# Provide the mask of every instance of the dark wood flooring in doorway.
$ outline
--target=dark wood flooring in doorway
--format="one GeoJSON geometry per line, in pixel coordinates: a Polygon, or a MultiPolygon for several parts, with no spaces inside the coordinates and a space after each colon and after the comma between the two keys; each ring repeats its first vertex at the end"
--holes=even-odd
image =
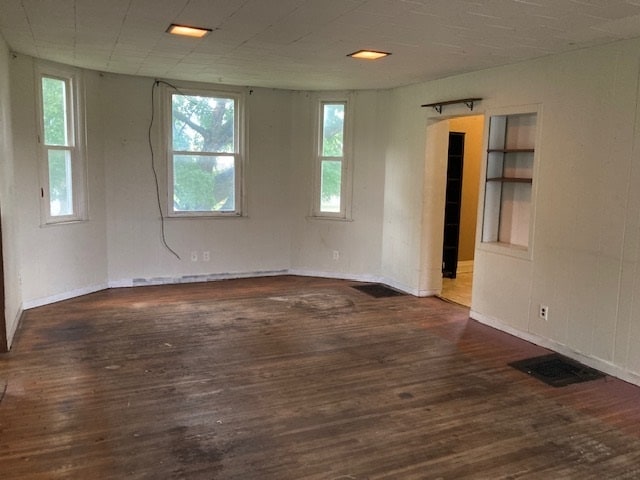
{"type": "Polygon", "coordinates": [[[492,479],[640,479],[640,389],[611,378],[554,389],[506,364],[547,351],[467,319],[468,309],[438,299],[403,296],[376,299],[353,288],[354,282],[284,276],[210,283],[108,290],[26,312],[11,353],[0,356],[0,379],[7,383],[0,402],[0,478],[5,479],[240,479],[245,480],[492,479]]]}

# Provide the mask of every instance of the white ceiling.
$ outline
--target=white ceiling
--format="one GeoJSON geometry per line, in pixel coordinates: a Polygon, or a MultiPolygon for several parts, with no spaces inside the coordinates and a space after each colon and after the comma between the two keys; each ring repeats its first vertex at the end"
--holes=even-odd
{"type": "Polygon", "coordinates": [[[344,89],[389,88],[520,61],[559,52],[640,36],[640,0],[0,0],[0,32],[13,51],[55,61],[101,71],[228,84],[296,89],[344,89]],[[213,32],[202,40],[175,37],[164,32],[171,22],[213,28],[213,32]],[[345,55],[362,48],[390,51],[392,56],[374,62],[351,59],[345,55]]]}

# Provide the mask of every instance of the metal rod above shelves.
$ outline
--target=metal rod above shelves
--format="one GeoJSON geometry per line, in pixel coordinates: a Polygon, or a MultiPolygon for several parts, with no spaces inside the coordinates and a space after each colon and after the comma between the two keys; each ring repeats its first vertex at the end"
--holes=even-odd
{"type": "Polygon", "coordinates": [[[421,105],[421,107],[431,107],[435,109],[440,115],[443,110],[443,106],[447,105],[460,104],[465,104],[470,111],[473,111],[474,103],[482,100],[482,98],[464,98],[466,99],[461,99],[445,101],[426,104],[421,105]]]}

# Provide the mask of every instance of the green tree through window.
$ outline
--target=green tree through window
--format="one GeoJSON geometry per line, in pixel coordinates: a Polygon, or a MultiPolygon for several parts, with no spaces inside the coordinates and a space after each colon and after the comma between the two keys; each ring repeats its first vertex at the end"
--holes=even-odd
{"type": "Polygon", "coordinates": [[[173,211],[178,212],[232,212],[236,210],[235,171],[237,150],[236,125],[236,100],[232,98],[201,95],[172,94],[172,139],[173,161],[173,211]]]}
{"type": "Polygon", "coordinates": [[[345,103],[322,103],[322,130],[320,179],[321,212],[340,212],[341,208],[342,175],[344,151],[344,137],[345,103]]]}
{"type": "Polygon", "coordinates": [[[43,128],[44,143],[47,149],[49,204],[50,216],[63,216],[73,214],[72,164],[71,151],[71,140],[69,136],[69,130],[67,109],[69,92],[67,80],[42,76],[42,92],[43,128]]]}
{"type": "Polygon", "coordinates": [[[43,77],[42,80],[44,143],[47,145],[67,146],[66,101],[66,85],[64,80],[47,77],[43,77]]]}

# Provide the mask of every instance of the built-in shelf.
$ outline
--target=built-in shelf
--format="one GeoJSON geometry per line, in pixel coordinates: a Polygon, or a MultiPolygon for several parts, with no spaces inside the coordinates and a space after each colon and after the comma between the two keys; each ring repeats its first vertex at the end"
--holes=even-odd
{"type": "Polygon", "coordinates": [[[497,152],[498,153],[534,153],[535,150],[532,148],[516,148],[504,149],[494,148],[490,148],[486,151],[489,153],[497,152]]]}
{"type": "Polygon", "coordinates": [[[482,100],[482,98],[466,98],[460,99],[437,102],[426,104],[421,105],[421,107],[431,107],[435,109],[441,115],[444,106],[458,104],[462,104],[466,105],[469,110],[473,112],[474,104],[482,100]]]}
{"type": "Polygon", "coordinates": [[[529,245],[531,213],[533,201],[533,182],[537,113],[518,113],[490,116],[487,144],[487,156],[485,178],[484,218],[481,242],[527,250],[529,245]]]}
{"type": "Polygon", "coordinates": [[[487,178],[486,181],[489,182],[502,182],[523,183],[527,183],[531,184],[532,182],[532,178],[527,178],[507,177],[494,177],[490,178],[487,178]]]}

